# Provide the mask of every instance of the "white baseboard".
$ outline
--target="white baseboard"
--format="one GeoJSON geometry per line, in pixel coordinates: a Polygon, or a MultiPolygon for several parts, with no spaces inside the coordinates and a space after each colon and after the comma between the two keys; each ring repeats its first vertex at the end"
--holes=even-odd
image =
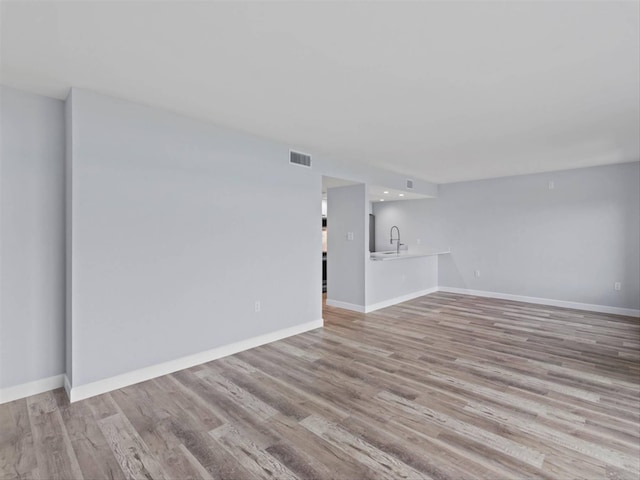
{"type": "Polygon", "coordinates": [[[567,308],[596,312],[601,313],[614,314],[635,317],[640,317],[640,310],[600,305],[558,300],[501,293],[442,286],[437,290],[443,292],[507,300],[546,305],[567,308]]]}
{"type": "Polygon", "coordinates": [[[374,311],[404,302],[426,295],[437,292],[439,287],[434,287],[424,290],[397,297],[373,304],[365,306],[365,313],[373,312],[374,311]]]}
{"type": "MultiPolygon", "coordinates": [[[[318,328],[323,327],[323,319],[309,322],[219,347],[203,352],[84,385],[72,387],[67,376],[62,374],[6,388],[0,389],[0,404],[59,388],[64,387],[71,402],[77,401],[197,365],[318,328]]],[[[640,310],[550,299],[468,289],[441,286],[365,306],[327,299],[327,305],[363,313],[370,312],[439,291],[444,292],[508,300],[611,314],[640,317],[640,310]]]]}
{"type": "Polygon", "coordinates": [[[432,288],[385,300],[374,304],[364,306],[336,300],[328,299],[326,300],[326,304],[330,306],[349,310],[361,313],[368,313],[414,299],[438,291],[438,287],[434,287],[432,288]]]}
{"type": "Polygon", "coordinates": [[[234,354],[288,337],[323,327],[323,320],[320,319],[251,338],[196,354],[129,372],[109,378],[78,386],[72,386],[68,392],[70,402],[74,402],[138,383],[234,354]]]}
{"type": "Polygon", "coordinates": [[[365,313],[365,308],[363,305],[359,305],[341,301],[329,299],[327,299],[325,303],[329,306],[345,309],[361,313],[365,313]]]}
{"type": "Polygon", "coordinates": [[[0,404],[6,403],[33,395],[39,394],[45,392],[62,387],[64,383],[65,374],[62,374],[6,388],[0,390],[0,404]]]}

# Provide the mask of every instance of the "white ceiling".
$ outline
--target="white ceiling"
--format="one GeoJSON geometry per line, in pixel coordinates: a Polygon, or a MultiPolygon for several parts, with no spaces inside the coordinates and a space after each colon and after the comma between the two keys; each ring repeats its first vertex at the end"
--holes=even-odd
{"type": "MultiPolygon", "coordinates": [[[[409,200],[413,200],[433,198],[428,196],[405,190],[392,189],[384,186],[370,185],[368,188],[369,201],[374,203],[381,202],[385,202],[409,200]]],[[[327,190],[331,188],[353,185],[359,183],[344,179],[326,176],[322,176],[322,197],[325,201],[327,197],[327,190]]]]}
{"type": "Polygon", "coordinates": [[[476,1],[339,3],[303,2],[19,2],[1,2],[0,83],[63,99],[71,85],[165,108],[346,160],[356,160],[438,183],[640,160],[640,43],[638,2],[492,2],[476,1]]]}
{"type": "Polygon", "coordinates": [[[380,202],[387,202],[409,200],[414,200],[432,198],[428,196],[412,192],[392,189],[381,186],[369,186],[369,197],[370,201],[375,203],[380,202]]]}

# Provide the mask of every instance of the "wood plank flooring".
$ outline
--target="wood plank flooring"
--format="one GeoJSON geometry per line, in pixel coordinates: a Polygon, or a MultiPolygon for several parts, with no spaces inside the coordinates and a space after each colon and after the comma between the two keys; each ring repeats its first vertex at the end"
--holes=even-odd
{"type": "Polygon", "coordinates": [[[640,330],[639,319],[450,294],[437,293],[366,315],[325,307],[323,328],[70,405],[62,389],[0,405],[0,479],[241,479],[264,478],[291,479],[394,479],[539,478],[638,479],[640,474],[640,330]]]}

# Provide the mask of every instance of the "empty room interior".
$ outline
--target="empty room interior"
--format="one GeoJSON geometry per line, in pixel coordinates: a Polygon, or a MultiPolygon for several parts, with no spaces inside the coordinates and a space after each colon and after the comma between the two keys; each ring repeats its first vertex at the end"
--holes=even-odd
{"type": "Polygon", "coordinates": [[[0,480],[249,479],[638,479],[640,475],[640,3],[636,1],[234,1],[0,1],[0,480]]]}

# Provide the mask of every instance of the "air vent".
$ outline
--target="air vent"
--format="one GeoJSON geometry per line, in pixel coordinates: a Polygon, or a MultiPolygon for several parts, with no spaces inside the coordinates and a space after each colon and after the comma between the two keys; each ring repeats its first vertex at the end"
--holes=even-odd
{"type": "Polygon", "coordinates": [[[311,166],[311,157],[310,155],[290,150],[290,163],[310,168],[311,166]]]}
{"type": "Polygon", "coordinates": [[[412,179],[407,179],[406,182],[406,188],[409,189],[413,189],[414,187],[414,183],[412,179]]]}

